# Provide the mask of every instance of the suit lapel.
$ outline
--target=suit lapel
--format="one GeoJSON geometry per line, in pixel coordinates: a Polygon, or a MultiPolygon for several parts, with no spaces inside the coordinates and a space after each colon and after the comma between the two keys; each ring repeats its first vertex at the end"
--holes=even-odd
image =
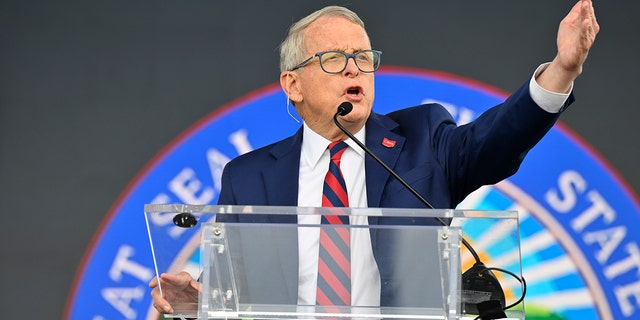
{"type": "Polygon", "coordinates": [[[302,129],[299,129],[295,135],[274,145],[270,151],[273,161],[263,169],[264,186],[268,204],[276,206],[296,206],[298,201],[298,183],[302,136],[302,129]]]}
{"type": "MultiPolygon", "coordinates": [[[[393,169],[395,166],[406,139],[391,130],[398,126],[396,122],[388,118],[372,113],[372,114],[366,125],[366,146],[388,166],[393,169]]],[[[371,157],[367,155],[365,158],[365,164],[367,195],[368,203],[368,207],[380,207],[381,199],[386,183],[390,176],[386,170],[371,157]]]]}

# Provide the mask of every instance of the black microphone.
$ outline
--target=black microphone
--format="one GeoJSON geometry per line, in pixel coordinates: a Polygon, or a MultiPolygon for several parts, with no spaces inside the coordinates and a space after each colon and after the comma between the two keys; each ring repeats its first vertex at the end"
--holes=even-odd
{"type": "MultiPolygon", "coordinates": [[[[342,102],[338,107],[336,115],[339,116],[344,116],[348,114],[352,111],[353,107],[352,103],[348,102],[342,102]]],[[[334,117],[334,122],[336,118],[337,117],[334,117]]],[[[341,130],[346,133],[345,130],[341,130]]]]}
{"type": "MultiPolygon", "coordinates": [[[[523,279],[508,271],[496,268],[487,268],[481,261],[480,257],[470,244],[462,237],[461,241],[471,254],[476,262],[472,267],[463,273],[462,277],[463,311],[474,314],[480,314],[479,318],[484,320],[493,319],[497,319],[506,317],[503,311],[516,305],[522,301],[526,292],[526,284],[523,279]],[[496,270],[505,272],[513,276],[521,282],[524,287],[522,297],[515,303],[505,308],[506,301],[504,293],[499,282],[491,270],[496,270]],[[488,301],[478,300],[478,293],[482,295],[490,294],[488,301]]],[[[339,123],[338,116],[344,116],[348,114],[352,111],[353,107],[352,103],[345,101],[339,105],[333,119],[336,126],[359,146],[428,208],[435,209],[435,207],[430,203],[393,170],[389,167],[356,137],[339,123]]],[[[436,220],[444,226],[448,226],[448,223],[438,217],[436,220]]]]}

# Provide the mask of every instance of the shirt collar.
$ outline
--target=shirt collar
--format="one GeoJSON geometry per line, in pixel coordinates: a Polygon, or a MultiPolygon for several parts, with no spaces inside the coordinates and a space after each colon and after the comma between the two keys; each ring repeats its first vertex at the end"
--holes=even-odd
{"type": "MultiPolygon", "coordinates": [[[[302,157],[312,169],[316,166],[324,153],[327,147],[331,142],[315,132],[304,122],[303,123],[302,157]]],[[[365,154],[364,150],[358,146],[356,142],[349,138],[344,142],[361,157],[364,158],[365,154]]],[[[363,128],[353,135],[363,143],[365,143],[365,125],[363,128]]]]}

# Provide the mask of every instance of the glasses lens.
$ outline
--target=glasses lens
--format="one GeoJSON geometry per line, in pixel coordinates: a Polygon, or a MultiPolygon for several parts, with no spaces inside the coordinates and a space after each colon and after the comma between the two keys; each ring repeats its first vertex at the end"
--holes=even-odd
{"type": "MultiPolygon", "coordinates": [[[[339,51],[328,51],[319,54],[321,68],[328,73],[339,73],[343,71],[348,63],[348,58],[352,55],[339,51]]],[[[380,64],[380,52],[371,50],[366,50],[364,51],[356,52],[353,56],[354,60],[360,71],[365,72],[373,72],[377,70],[380,64]]]]}
{"type": "Polygon", "coordinates": [[[372,51],[363,51],[356,54],[355,59],[357,65],[362,72],[371,72],[376,71],[380,63],[380,56],[378,52],[372,51]]]}
{"type": "Polygon", "coordinates": [[[327,72],[332,73],[341,72],[344,68],[346,64],[346,56],[344,53],[337,51],[330,51],[322,54],[320,58],[321,65],[323,69],[327,72]]]}

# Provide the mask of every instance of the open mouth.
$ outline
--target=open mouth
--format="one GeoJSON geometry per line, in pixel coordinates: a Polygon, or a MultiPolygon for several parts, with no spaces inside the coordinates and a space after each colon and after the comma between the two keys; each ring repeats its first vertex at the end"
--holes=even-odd
{"type": "Polygon", "coordinates": [[[362,88],[358,87],[349,87],[346,91],[346,95],[353,98],[360,98],[362,95],[362,88]]]}

